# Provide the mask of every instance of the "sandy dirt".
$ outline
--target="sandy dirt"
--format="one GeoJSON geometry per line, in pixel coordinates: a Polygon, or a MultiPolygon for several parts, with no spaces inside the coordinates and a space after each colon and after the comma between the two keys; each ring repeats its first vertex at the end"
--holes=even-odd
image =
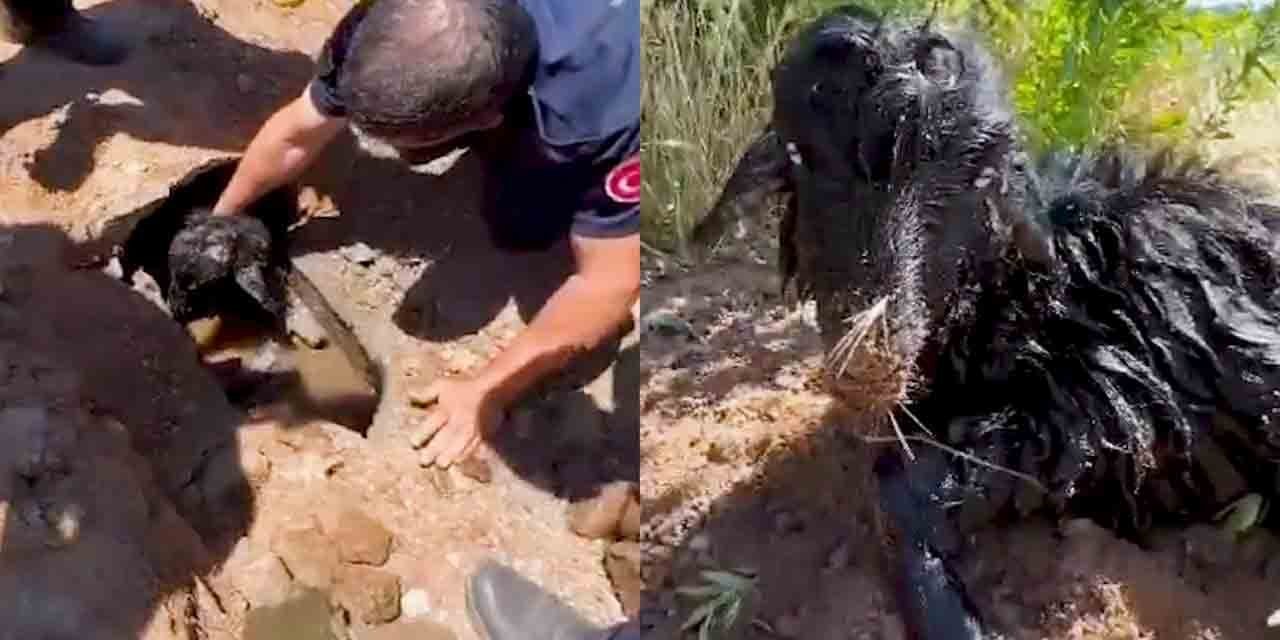
{"type": "MultiPolygon", "coordinates": [[[[462,640],[476,638],[464,619],[463,580],[481,560],[506,561],[602,625],[622,619],[622,607],[603,566],[608,541],[579,538],[565,524],[569,505],[595,496],[608,481],[636,480],[639,353],[634,333],[516,406],[501,434],[483,452],[492,476],[422,469],[406,433],[421,416],[404,401],[408,380],[477,367],[529,320],[568,272],[566,247],[544,254],[509,256],[493,249],[476,211],[484,176],[466,157],[443,177],[421,176],[356,153],[349,140],[339,140],[303,182],[302,208],[309,217],[292,239],[296,261],[349,323],[386,375],[382,400],[367,438],[340,426],[273,406],[250,414],[230,404],[188,335],[142,296],[99,272],[90,257],[104,254],[130,230],[125,215],[165,195],[170,185],[209,159],[237,155],[270,112],[303,90],[314,54],[350,2],[311,0],[291,11],[264,0],[107,0],[76,5],[130,33],[137,49],[124,66],[101,69],[75,66],[13,44],[0,46],[0,255],[13,265],[0,283],[0,354],[14,354],[0,375],[28,375],[29,385],[3,387],[0,410],[31,405],[65,410],[72,468],[64,502],[87,507],[82,544],[46,546],[11,543],[29,486],[7,461],[0,484],[0,637],[153,638],[240,638],[253,612],[305,587],[319,587],[350,606],[352,638],[388,620],[439,623],[462,640]],[[113,448],[77,450],[106,437],[102,424],[128,435],[113,448]],[[376,524],[351,532],[342,519],[353,508],[376,524]],[[383,531],[391,541],[371,560],[352,550],[381,545],[383,531]]],[[[0,438],[17,438],[29,413],[0,419],[0,438]]],[[[60,535],[58,503],[41,498],[54,534],[60,535]]]]}
{"type": "MultiPolygon", "coordinates": [[[[811,310],[780,300],[774,266],[773,221],[763,228],[746,228],[710,264],[691,269],[668,257],[646,254],[642,316],[641,435],[647,594],[643,618],[656,638],[681,638],[680,627],[700,601],[676,594],[676,587],[701,585],[701,569],[746,569],[758,576],[758,598],[747,600],[740,627],[726,637],[830,639],[905,637],[901,618],[881,576],[882,551],[869,466],[881,444],[863,444],[810,377],[822,354],[811,310]]],[[[996,629],[1017,639],[1280,638],[1280,631],[1267,631],[1265,620],[1280,604],[1280,541],[1271,532],[1256,529],[1237,539],[1210,525],[1157,533],[1144,550],[1087,521],[1033,521],[982,532],[970,541],[972,555],[960,571],[982,611],[996,629]]],[[[1252,110],[1238,128],[1240,139],[1220,142],[1212,152],[1226,160],[1248,147],[1274,150],[1279,139],[1270,128],[1276,114],[1274,106],[1252,110]]],[[[1276,177],[1272,156],[1262,155],[1238,164],[1255,177],[1276,177]]]]}

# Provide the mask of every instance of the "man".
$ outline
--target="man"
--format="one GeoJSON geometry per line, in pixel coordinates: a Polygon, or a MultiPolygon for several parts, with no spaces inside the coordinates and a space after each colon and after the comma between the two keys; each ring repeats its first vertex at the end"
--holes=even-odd
{"type": "Polygon", "coordinates": [[[632,621],[607,629],[594,628],[567,606],[529,580],[503,565],[490,562],[485,564],[469,579],[466,592],[468,611],[473,627],[484,640],[639,640],[641,636],[639,623],[632,621]]]}
{"type": "Polygon", "coordinates": [[[506,250],[539,250],[568,234],[577,271],[554,293],[529,325],[496,359],[469,375],[444,380],[411,394],[415,404],[432,405],[424,424],[431,437],[422,455],[425,463],[447,466],[466,458],[499,423],[504,409],[536,382],[566,366],[571,357],[605,343],[626,325],[639,292],[639,217],[640,33],[638,0],[369,0],[360,3],[343,18],[321,52],[317,75],[304,94],[272,116],[249,145],[235,174],[214,208],[214,215],[234,215],[268,191],[297,178],[342,129],[349,125],[367,150],[417,165],[464,146],[485,156],[498,179],[488,221],[496,243],[506,250]]]}
{"type": "Polygon", "coordinates": [[[66,59],[86,65],[105,66],[118,64],[127,57],[128,47],[100,23],[85,16],[74,8],[71,0],[0,0],[0,36],[9,41],[46,49],[66,59]]]}

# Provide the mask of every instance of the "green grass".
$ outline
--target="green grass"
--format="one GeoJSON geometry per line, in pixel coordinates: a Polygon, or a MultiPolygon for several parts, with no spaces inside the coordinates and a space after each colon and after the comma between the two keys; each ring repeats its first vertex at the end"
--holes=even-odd
{"type": "MultiPolygon", "coordinates": [[[[1239,106],[1273,92],[1269,64],[1280,45],[1280,9],[1273,7],[1260,13],[1220,13],[1187,11],[1184,0],[881,0],[862,3],[892,13],[922,16],[936,10],[943,20],[979,30],[1004,65],[1031,149],[1084,148],[1113,140],[1140,144],[1181,143],[1217,134],[1239,106]]],[[[828,8],[846,3],[833,0],[645,0],[642,5],[645,62],[643,164],[645,241],[668,251],[681,247],[692,224],[708,209],[749,138],[757,133],[768,115],[768,76],[783,43],[796,27],[828,8]]]]}
{"type": "Polygon", "coordinates": [[[748,571],[725,571],[705,570],[701,572],[704,581],[703,585],[681,587],[676,591],[681,595],[694,600],[697,604],[682,626],[682,632],[697,629],[698,640],[721,640],[740,627],[750,606],[750,600],[758,594],[757,579],[748,571]]]}

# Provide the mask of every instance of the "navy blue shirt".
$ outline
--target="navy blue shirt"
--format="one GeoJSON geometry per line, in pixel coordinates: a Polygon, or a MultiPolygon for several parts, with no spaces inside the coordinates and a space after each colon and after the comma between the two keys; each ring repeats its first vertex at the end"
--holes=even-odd
{"type": "MultiPolygon", "coordinates": [[[[528,91],[508,106],[504,120],[515,138],[497,167],[500,190],[496,195],[498,214],[509,223],[537,234],[563,229],[588,237],[616,237],[639,233],[640,166],[639,161],[641,61],[639,0],[516,0],[534,20],[539,45],[528,91]]],[[[369,3],[360,3],[346,15],[325,44],[309,94],[319,111],[334,118],[348,115],[338,92],[339,73],[350,41],[369,3]]]]}

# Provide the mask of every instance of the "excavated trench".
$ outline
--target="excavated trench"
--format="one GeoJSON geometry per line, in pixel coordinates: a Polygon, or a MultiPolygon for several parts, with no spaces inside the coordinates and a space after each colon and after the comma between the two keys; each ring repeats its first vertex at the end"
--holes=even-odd
{"type": "MultiPolygon", "coordinates": [[[[234,296],[220,302],[214,314],[184,324],[204,363],[217,376],[230,402],[245,411],[282,410],[291,417],[325,419],[364,434],[373,420],[382,388],[381,373],[350,327],[302,272],[293,268],[288,255],[289,227],[298,221],[297,194],[293,187],[282,187],[262,198],[246,213],[266,222],[274,239],[273,266],[287,274],[288,326],[283,331],[247,296],[234,296]]],[[[195,169],[171,188],[168,196],[126,216],[133,226],[119,254],[120,277],[168,313],[168,245],[193,210],[212,207],[234,172],[236,160],[218,160],[195,169]]]]}

